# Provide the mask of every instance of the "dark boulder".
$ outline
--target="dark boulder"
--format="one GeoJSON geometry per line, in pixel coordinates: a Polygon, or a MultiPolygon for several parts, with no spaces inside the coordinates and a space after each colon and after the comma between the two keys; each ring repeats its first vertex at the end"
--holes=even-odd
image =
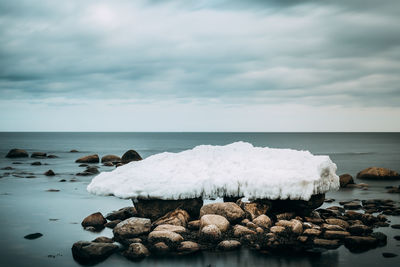
{"type": "Polygon", "coordinates": [[[25,150],[19,149],[11,149],[6,156],[8,158],[12,158],[27,157],[29,156],[27,152],[25,150]]]}
{"type": "Polygon", "coordinates": [[[55,155],[48,155],[47,158],[52,158],[50,159],[57,158],[59,157],[55,155]]]}
{"type": "Polygon", "coordinates": [[[43,234],[39,233],[32,233],[34,234],[29,234],[23,237],[26,239],[32,240],[35,239],[39,238],[43,236],[43,234]]]}
{"type": "Polygon", "coordinates": [[[133,217],[137,215],[137,211],[136,211],[135,207],[124,207],[126,208],[122,208],[117,211],[114,211],[106,215],[106,218],[111,221],[116,220],[121,220],[121,221],[131,217],[133,217]]]}
{"type": "Polygon", "coordinates": [[[71,152],[69,153],[78,153],[79,151],[75,149],[73,149],[69,151],[71,152]]]}
{"type": "Polygon", "coordinates": [[[46,158],[47,154],[44,152],[34,152],[31,154],[31,158],[46,158]]]}
{"type": "Polygon", "coordinates": [[[101,229],[104,228],[104,224],[108,223],[107,222],[107,221],[100,212],[96,212],[98,213],[94,213],[86,217],[81,223],[82,226],[85,227],[93,227],[97,229],[101,229]]]}
{"type": "Polygon", "coordinates": [[[134,150],[130,150],[126,152],[125,152],[121,159],[122,163],[126,164],[132,161],[137,161],[142,160],[142,157],[134,150]]]}
{"type": "Polygon", "coordinates": [[[389,169],[377,167],[370,167],[368,168],[363,170],[358,173],[357,176],[358,179],[370,179],[385,180],[385,179],[389,180],[400,179],[400,177],[399,173],[389,169]]]}
{"type": "Polygon", "coordinates": [[[38,166],[42,165],[40,161],[37,161],[30,164],[33,166],[38,166]]]}
{"type": "Polygon", "coordinates": [[[270,212],[276,214],[287,212],[294,212],[300,215],[306,215],[312,211],[323,205],[325,198],[325,194],[313,194],[308,201],[302,200],[295,200],[287,199],[283,200],[277,199],[278,200],[259,199],[252,201],[258,203],[267,203],[272,206],[270,212]]]}
{"type": "Polygon", "coordinates": [[[50,170],[49,170],[45,172],[44,175],[49,176],[55,176],[55,175],[54,171],[50,170]]]}
{"type": "Polygon", "coordinates": [[[96,154],[91,155],[85,156],[80,158],[75,161],[77,163],[99,163],[99,156],[96,154]]]}
{"type": "Polygon", "coordinates": [[[72,247],[72,252],[74,259],[81,263],[86,264],[93,264],[103,260],[107,258],[119,248],[118,245],[111,243],[104,243],[84,241],[79,241],[74,243],[72,247]]]}
{"type": "Polygon", "coordinates": [[[354,182],[353,177],[349,174],[342,174],[344,175],[340,175],[339,180],[340,178],[340,186],[341,188],[345,188],[348,184],[354,184],[354,182]]]}

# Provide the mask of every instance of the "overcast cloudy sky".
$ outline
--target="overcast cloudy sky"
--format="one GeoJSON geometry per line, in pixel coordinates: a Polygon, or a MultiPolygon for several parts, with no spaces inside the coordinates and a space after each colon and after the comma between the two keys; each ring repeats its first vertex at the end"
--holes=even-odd
{"type": "Polygon", "coordinates": [[[349,0],[301,1],[289,0],[227,1],[220,0],[130,1],[118,0],[106,1],[0,0],[0,131],[337,131],[400,131],[400,0],[349,0]]]}

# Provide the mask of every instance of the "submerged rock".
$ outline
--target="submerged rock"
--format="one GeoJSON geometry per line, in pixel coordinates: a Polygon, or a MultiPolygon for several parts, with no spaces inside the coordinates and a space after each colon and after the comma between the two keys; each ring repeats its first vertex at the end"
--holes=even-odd
{"type": "Polygon", "coordinates": [[[53,170],[49,170],[45,172],[44,175],[49,176],[55,176],[55,174],[53,170]]]}
{"type": "Polygon", "coordinates": [[[117,245],[110,243],[103,243],[83,241],[79,241],[74,243],[72,247],[72,252],[74,259],[81,263],[87,264],[94,263],[101,261],[107,258],[119,248],[117,245]]]}
{"type": "Polygon", "coordinates": [[[200,209],[200,217],[207,214],[215,214],[220,215],[226,218],[229,222],[233,223],[241,221],[244,217],[245,216],[245,212],[236,204],[232,202],[224,202],[222,203],[216,203],[205,205],[200,209]]]}
{"type": "Polygon", "coordinates": [[[80,158],[75,161],[77,163],[99,163],[99,156],[96,154],[91,155],[85,156],[80,158]]]}
{"type": "Polygon", "coordinates": [[[377,239],[371,236],[349,236],[345,238],[345,245],[350,251],[355,252],[360,252],[364,251],[377,247],[378,243],[377,239]]]}
{"type": "Polygon", "coordinates": [[[31,158],[46,158],[47,154],[44,152],[34,152],[31,154],[31,158]]]}
{"type": "Polygon", "coordinates": [[[34,234],[29,234],[23,237],[26,239],[32,240],[35,239],[39,238],[43,236],[43,234],[39,233],[32,233],[34,234]]]}
{"type": "Polygon", "coordinates": [[[14,148],[16,149],[11,149],[6,156],[6,158],[12,158],[27,157],[29,156],[27,152],[25,150],[21,149],[14,148]]]}
{"type": "Polygon", "coordinates": [[[358,179],[378,179],[382,180],[389,179],[389,180],[394,179],[400,179],[400,174],[395,171],[386,168],[374,167],[370,167],[368,168],[363,170],[358,173],[357,176],[358,179]]]}
{"type": "Polygon", "coordinates": [[[132,161],[137,161],[142,160],[142,158],[139,154],[139,153],[134,150],[127,150],[129,151],[125,152],[121,159],[122,163],[124,164],[128,163],[132,161]]]}
{"type": "Polygon", "coordinates": [[[146,257],[150,255],[150,253],[149,251],[143,244],[139,243],[131,243],[126,251],[123,252],[123,255],[128,258],[134,260],[146,257]]]}
{"type": "Polygon", "coordinates": [[[156,220],[169,212],[173,211],[179,208],[180,209],[187,211],[191,218],[198,218],[200,211],[201,207],[203,206],[203,202],[202,198],[191,198],[193,199],[172,200],[150,199],[141,199],[133,200],[134,205],[136,208],[139,217],[149,218],[152,220],[156,220]]]}
{"type": "Polygon", "coordinates": [[[153,231],[149,234],[148,239],[150,242],[154,242],[161,241],[169,243],[178,243],[183,241],[184,240],[182,236],[179,234],[175,232],[164,230],[160,231],[153,231]]]}

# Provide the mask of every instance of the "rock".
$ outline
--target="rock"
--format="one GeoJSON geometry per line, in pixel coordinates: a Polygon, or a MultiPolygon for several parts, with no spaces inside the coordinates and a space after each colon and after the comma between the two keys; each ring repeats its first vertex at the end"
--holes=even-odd
{"type": "Polygon", "coordinates": [[[339,180],[340,178],[340,186],[341,188],[345,188],[348,184],[354,184],[354,182],[353,177],[349,174],[342,174],[344,175],[340,175],[339,180]]]}
{"type": "Polygon", "coordinates": [[[335,249],[339,247],[341,245],[339,240],[330,240],[317,238],[313,240],[313,243],[316,247],[317,246],[329,249],[335,249]]]}
{"type": "Polygon", "coordinates": [[[83,163],[85,164],[81,164],[77,167],[88,167],[90,165],[83,163]]]}
{"type": "Polygon", "coordinates": [[[118,210],[119,211],[114,211],[106,215],[106,219],[111,220],[121,220],[121,221],[131,217],[133,217],[137,215],[137,211],[136,211],[135,207],[125,207],[118,210]]]}
{"type": "Polygon", "coordinates": [[[224,251],[228,251],[237,249],[241,247],[241,243],[239,241],[235,240],[223,240],[225,241],[221,241],[217,246],[217,248],[224,251]]]}
{"type": "Polygon", "coordinates": [[[111,162],[107,162],[103,163],[103,166],[107,166],[110,167],[115,165],[111,162]]]}
{"type": "Polygon", "coordinates": [[[272,207],[271,212],[277,214],[277,213],[290,212],[294,212],[297,214],[303,215],[307,214],[316,209],[322,205],[323,205],[325,198],[325,194],[316,194],[311,196],[310,200],[306,201],[302,200],[293,200],[289,199],[281,200],[275,200],[269,201],[272,203],[272,207]]]}
{"type": "Polygon", "coordinates": [[[61,190],[55,189],[50,189],[46,190],[46,192],[58,192],[61,190]]]}
{"type": "Polygon", "coordinates": [[[73,149],[69,151],[71,152],[69,153],[78,153],[80,151],[73,149]]]}
{"type": "Polygon", "coordinates": [[[286,229],[285,227],[281,226],[274,226],[270,228],[270,232],[273,233],[279,234],[284,232],[286,229]]]}
{"type": "Polygon", "coordinates": [[[371,236],[349,236],[345,238],[345,245],[350,251],[355,252],[360,252],[373,248],[377,247],[378,243],[377,239],[371,236]]]}
{"type": "Polygon", "coordinates": [[[348,236],[350,236],[350,233],[345,231],[325,231],[324,236],[325,239],[343,239],[348,236]]]}
{"type": "Polygon", "coordinates": [[[11,170],[15,169],[9,166],[1,168],[1,170],[11,170]]]}
{"type": "Polygon", "coordinates": [[[190,217],[188,213],[184,210],[180,209],[176,209],[176,210],[169,212],[160,218],[156,220],[153,224],[153,226],[155,226],[165,224],[169,224],[173,225],[186,227],[187,225],[187,223],[190,217]]]}
{"type": "Polygon", "coordinates": [[[263,215],[260,215],[254,219],[253,218],[253,223],[258,226],[262,228],[266,229],[272,226],[272,222],[270,218],[266,215],[262,214],[263,215]]]}
{"type": "Polygon", "coordinates": [[[87,176],[92,175],[100,173],[99,172],[97,168],[97,167],[92,166],[88,166],[84,172],[78,173],[75,175],[80,176],[87,176]]]}
{"type": "Polygon", "coordinates": [[[256,233],[255,231],[251,230],[244,226],[240,225],[235,225],[233,229],[234,231],[234,236],[237,237],[241,237],[247,235],[255,235],[256,233]]]}
{"type": "Polygon", "coordinates": [[[308,236],[298,236],[297,240],[302,243],[304,243],[308,241],[308,236]]]}
{"type": "Polygon", "coordinates": [[[179,253],[180,254],[189,254],[194,253],[200,250],[200,247],[198,243],[190,241],[183,241],[179,246],[177,249],[177,250],[179,253]]]}
{"type": "Polygon", "coordinates": [[[225,202],[221,203],[214,203],[206,205],[203,206],[200,210],[200,217],[207,214],[215,214],[220,215],[224,217],[230,222],[232,223],[239,222],[244,218],[245,214],[245,212],[236,204],[232,202],[225,202]]]}
{"type": "Polygon", "coordinates": [[[276,216],[277,221],[278,220],[290,220],[292,219],[297,215],[293,212],[286,212],[278,214],[276,216]]]}
{"type": "Polygon", "coordinates": [[[121,159],[122,163],[124,164],[128,163],[132,161],[137,161],[142,160],[142,157],[134,150],[130,150],[126,152],[125,152],[121,159]]]}
{"type": "Polygon", "coordinates": [[[80,158],[75,161],[77,163],[99,163],[99,156],[96,154],[91,155],[85,156],[80,158]]]}
{"type": "Polygon", "coordinates": [[[278,226],[286,227],[290,228],[292,233],[299,235],[302,233],[303,229],[302,224],[299,220],[293,219],[291,221],[283,220],[278,221],[275,225],[278,226]]]}
{"type": "Polygon", "coordinates": [[[47,158],[53,159],[54,158],[58,158],[58,156],[54,155],[48,155],[47,158]]]}
{"type": "Polygon", "coordinates": [[[371,234],[371,237],[376,238],[378,241],[378,246],[385,246],[387,243],[387,235],[381,232],[375,232],[371,234]]]}
{"type": "Polygon", "coordinates": [[[370,167],[368,168],[363,170],[358,173],[357,176],[358,179],[377,179],[381,180],[390,179],[388,180],[396,179],[400,179],[400,175],[396,172],[392,170],[384,168],[374,167],[370,167]]]}
{"type": "Polygon", "coordinates": [[[344,215],[351,220],[361,220],[363,216],[363,214],[358,212],[353,211],[349,210],[351,211],[346,211],[346,213],[344,215]]]}
{"type": "Polygon", "coordinates": [[[168,212],[173,211],[179,208],[187,211],[191,218],[196,219],[198,218],[203,202],[202,198],[192,198],[194,199],[172,200],[150,199],[143,199],[133,200],[136,209],[139,217],[149,218],[154,221],[168,213],[168,212]]]}
{"type": "Polygon", "coordinates": [[[349,226],[348,230],[350,234],[355,235],[363,235],[372,233],[372,228],[364,225],[362,224],[357,224],[349,226]]]}
{"type": "Polygon", "coordinates": [[[113,232],[115,240],[119,242],[122,241],[122,242],[126,239],[137,237],[143,234],[146,234],[150,232],[151,227],[151,223],[150,219],[133,217],[125,220],[121,222],[114,227],[113,232]]]}
{"type": "Polygon", "coordinates": [[[346,221],[340,219],[330,218],[325,220],[328,224],[337,225],[345,229],[346,229],[350,226],[349,225],[346,221]]]}
{"type": "Polygon", "coordinates": [[[395,237],[394,235],[394,239],[400,241],[400,235],[396,235],[395,237]]]}
{"type": "Polygon", "coordinates": [[[31,158],[46,158],[47,154],[43,152],[34,152],[31,154],[31,158]]]}
{"type": "Polygon", "coordinates": [[[134,260],[146,257],[150,255],[150,253],[146,247],[143,244],[139,243],[131,243],[126,251],[124,251],[123,255],[128,258],[134,260]]]}
{"type": "Polygon", "coordinates": [[[121,162],[121,158],[115,155],[106,155],[101,158],[101,163],[110,162],[121,162]]]}
{"type": "Polygon", "coordinates": [[[344,204],[343,207],[347,210],[357,210],[361,208],[361,206],[359,202],[355,201],[351,201],[351,202],[344,204]]]}
{"type": "Polygon", "coordinates": [[[340,231],[345,231],[346,229],[338,225],[328,224],[325,223],[321,225],[321,229],[322,228],[325,230],[340,231]]]}
{"type": "Polygon", "coordinates": [[[164,242],[158,242],[153,245],[152,250],[153,251],[159,254],[163,254],[167,253],[170,249],[164,242]]]}
{"type": "Polygon", "coordinates": [[[11,149],[6,156],[6,158],[12,158],[27,157],[29,156],[27,152],[26,151],[21,149],[18,149],[14,148],[16,149],[11,149]]]}
{"type": "Polygon", "coordinates": [[[38,166],[42,165],[41,162],[37,161],[30,164],[33,166],[38,166]]]}
{"type": "Polygon", "coordinates": [[[66,182],[66,179],[60,179],[59,182],[66,182]]]}
{"type": "Polygon", "coordinates": [[[398,255],[394,253],[383,252],[382,255],[383,257],[388,258],[397,257],[398,255]]]}
{"type": "Polygon", "coordinates": [[[224,217],[220,215],[212,214],[207,214],[203,216],[202,216],[200,220],[200,229],[209,225],[215,225],[221,232],[225,232],[229,229],[230,225],[229,221],[224,217]]]}
{"type": "Polygon", "coordinates": [[[104,224],[108,222],[107,221],[100,212],[96,212],[86,217],[81,223],[81,224],[83,227],[87,227],[91,226],[97,229],[101,229],[104,228],[104,224]]]}
{"type": "Polygon", "coordinates": [[[271,208],[271,204],[267,202],[261,203],[255,202],[245,203],[240,200],[236,202],[245,213],[247,218],[251,219],[249,220],[253,220],[257,217],[261,215],[265,215],[271,208]]]}
{"type": "Polygon", "coordinates": [[[39,233],[32,233],[34,234],[29,234],[23,237],[26,239],[32,240],[35,239],[39,238],[43,236],[43,234],[39,233]]]}
{"type": "Polygon", "coordinates": [[[47,176],[55,176],[55,173],[51,170],[49,170],[45,172],[44,175],[47,176]]]}
{"type": "Polygon", "coordinates": [[[391,228],[398,229],[400,229],[400,224],[395,224],[391,225],[391,228]]]}
{"type": "Polygon", "coordinates": [[[200,228],[200,220],[194,220],[196,221],[192,221],[187,224],[189,225],[187,225],[190,230],[199,230],[200,228]]]}
{"type": "Polygon", "coordinates": [[[74,243],[72,247],[72,252],[74,259],[81,263],[85,263],[85,264],[98,262],[107,258],[119,248],[117,245],[110,243],[102,243],[83,241],[79,241],[74,243]]]}
{"type": "Polygon", "coordinates": [[[201,238],[207,242],[214,243],[215,243],[221,240],[222,236],[222,234],[220,230],[216,225],[212,224],[211,225],[207,225],[201,228],[200,233],[201,238]]]}
{"type": "Polygon", "coordinates": [[[96,239],[92,240],[92,242],[99,243],[114,243],[114,242],[111,238],[103,236],[99,236],[101,237],[97,237],[96,239]]]}
{"type": "Polygon", "coordinates": [[[317,229],[306,229],[302,234],[305,236],[311,236],[316,237],[321,235],[321,231],[317,229]]]}
{"type": "Polygon", "coordinates": [[[118,220],[113,220],[109,222],[107,222],[104,226],[108,228],[112,228],[111,229],[115,228],[116,225],[122,221],[123,220],[116,219],[118,220]]]}
{"type": "Polygon", "coordinates": [[[170,231],[152,231],[148,236],[148,240],[151,242],[156,242],[161,241],[169,243],[178,243],[183,241],[184,240],[182,236],[180,234],[170,231]]]}
{"type": "Polygon", "coordinates": [[[159,225],[152,231],[169,231],[177,233],[184,233],[186,232],[186,228],[181,226],[172,225],[168,224],[161,224],[163,225],[159,225]]]}

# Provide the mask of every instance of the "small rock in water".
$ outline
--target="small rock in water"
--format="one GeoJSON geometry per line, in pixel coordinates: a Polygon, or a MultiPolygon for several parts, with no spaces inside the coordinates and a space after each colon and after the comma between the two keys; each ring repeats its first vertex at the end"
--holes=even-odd
{"type": "Polygon", "coordinates": [[[391,253],[385,252],[381,254],[383,255],[382,256],[386,258],[388,258],[397,257],[398,255],[394,253],[391,253]]]}
{"type": "Polygon", "coordinates": [[[58,181],[60,182],[66,182],[66,179],[62,179],[60,180],[58,181]]]}
{"type": "Polygon", "coordinates": [[[43,234],[39,233],[32,233],[34,234],[29,234],[23,237],[26,239],[32,240],[35,239],[39,238],[43,236],[43,234]]]}
{"type": "Polygon", "coordinates": [[[55,189],[50,189],[46,190],[46,192],[58,192],[61,190],[55,189]]]}
{"type": "Polygon", "coordinates": [[[11,170],[15,169],[9,166],[1,168],[1,170],[11,170]]]}
{"type": "Polygon", "coordinates": [[[71,152],[69,153],[78,153],[79,151],[75,149],[73,149],[69,151],[71,152]]]}
{"type": "Polygon", "coordinates": [[[31,158],[45,158],[47,154],[44,152],[34,152],[31,154],[31,158]]]}
{"type": "Polygon", "coordinates": [[[396,235],[395,237],[394,235],[394,239],[400,241],[400,235],[396,235]]]}
{"type": "Polygon", "coordinates": [[[85,156],[80,158],[75,161],[77,163],[99,163],[99,156],[96,154],[91,155],[85,156]]]}
{"type": "Polygon", "coordinates": [[[72,252],[74,259],[81,263],[95,263],[105,259],[109,256],[120,247],[117,245],[110,243],[100,243],[84,241],[79,241],[74,243],[72,247],[72,252]]]}
{"type": "Polygon", "coordinates": [[[88,167],[90,165],[86,164],[81,164],[77,167],[88,167]]]}
{"type": "Polygon", "coordinates": [[[25,150],[21,149],[18,149],[14,148],[16,149],[11,149],[6,156],[8,158],[14,158],[23,157],[27,157],[29,156],[27,152],[25,150]]]}
{"type": "Polygon", "coordinates": [[[324,202],[329,203],[331,203],[335,201],[335,199],[330,199],[332,198],[328,199],[325,199],[324,202]]]}
{"type": "Polygon", "coordinates": [[[40,161],[37,161],[30,164],[33,166],[38,166],[42,165],[40,161]]]}
{"type": "Polygon", "coordinates": [[[49,176],[55,176],[55,174],[52,170],[48,170],[48,171],[44,173],[44,175],[49,176]]]}
{"type": "Polygon", "coordinates": [[[58,156],[54,155],[48,155],[47,158],[52,158],[50,159],[54,158],[58,158],[58,156]]]}
{"type": "Polygon", "coordinates": [[[125,152],[121,159],[124,164],[128,163],[132,161],[137,161],[142,160],[142,157],[134,150],[130,150],[126,152],[125,152]]]}
{"type": "Polygon", "coordinates": [[[108,222],[107,221],[99,211],[88,216],[82,221],[81,225],[84,227],[93,227],[97,229],[101,229],[104,228],[104,224],[108,222]]]}
{"type": "Polygon", "coordinates": [[[393,228],[396,229],[400,229],[400,224],[395,224],[390,226],[393,228]]]}

